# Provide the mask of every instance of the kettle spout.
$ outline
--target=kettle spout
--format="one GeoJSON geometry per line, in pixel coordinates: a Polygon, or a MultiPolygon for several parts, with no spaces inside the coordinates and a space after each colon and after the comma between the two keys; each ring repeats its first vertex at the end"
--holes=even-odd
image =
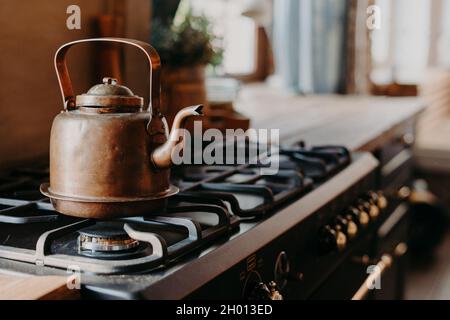
{"type": "Polygon", "coordinates": [[[189,117],[194,116],[198,116],[203,115],[203,105],[198,105],[184,108],[177,113],[174,119],[171,131],[168,140],[162,145],[157,148],[153,151],[151,156],[151,160],[154,166],[158,169],[164,169],[169,168],[172,164],[172,153],[178,149],[179,152],[183,147],[182,142],[183,144],[183,139],[180,133],[180,129],[184,129],[186,121],[189,117]]]}

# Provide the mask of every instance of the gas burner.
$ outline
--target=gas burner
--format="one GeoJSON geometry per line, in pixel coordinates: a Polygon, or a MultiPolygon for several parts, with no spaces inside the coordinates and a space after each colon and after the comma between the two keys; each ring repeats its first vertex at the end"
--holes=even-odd
{"type": "Polygon", "coordinates": [[[93,226],[80,230],[78,238],[78,249],[80,254],[91,256],[100,255],[107,253],[113,253],[133,251],[139,246],[139,241],[131,238],[123,228],[123,224],[110,222],[102,222],[96,224],[93,226]]]}

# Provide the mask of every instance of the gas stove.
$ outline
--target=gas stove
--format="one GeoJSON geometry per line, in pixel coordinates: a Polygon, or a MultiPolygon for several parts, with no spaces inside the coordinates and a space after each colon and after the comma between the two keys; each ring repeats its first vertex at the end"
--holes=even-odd
{"type": "Polygon", "coordinates": [[[260,169],[265,164],[207,165],[184,165],[172,169],[172,181],[182,192],[169,198],[166,209],[145,217],[139,216],[108,221],[100,221],[63,216],[55,211],[50,202],[39,193],[38,185],[49,178],[46,163],[10,171],[0,176],[0,270],[31,274],[65,274],[79,271],[82,285],[82,298],[146,298],[150,299],[209,298],[269,298],[275,296],[297,298],[307,298],[315,295],[325,280],[339,265],[352,249],[365,241],[380,220],[382,206],[378,205],[383,196],[375,190],[375,169],[378,163],[369,153],[352,154],[341,146],[323,146],[307,147],[303,142],[289,147],[282,147],[277,155],[266,154],[265,157],[275,157],[280,166],[276,174],[265,175],[260,169]],[[370,210],[380,210],[376,214],[370,210]]]}

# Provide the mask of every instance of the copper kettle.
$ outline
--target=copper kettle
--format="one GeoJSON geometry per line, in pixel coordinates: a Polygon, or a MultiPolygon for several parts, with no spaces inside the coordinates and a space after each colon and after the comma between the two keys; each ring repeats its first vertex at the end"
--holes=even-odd
{"type": "Polygon", "coordinates": [[[179,190],[169,182],[172,151],[182,149],[182,138],[178,137],[177,129],[182,128],[187,117],[202,115],[202,105],[184,108],[176,115],[170,135],[166,120],[160,112],[160,58],[155,49],[148,44],[137,40],[114,38],[98,38],[79,40],[65,44],[58,49],[55,55],[55,65],[65,109],[55,117],[51,130],[50,145],[50,183],[41,184],[41,192],[51,199],[52,204],[58,212],[68,215],[86,218],[106,219],[118,217],[150,214],[165,207],[167,198],[179,190]],[[71,46],[89,42],[113,42],[133,46],[139,49],[148,59],[150,78],[148,107],[144,107],[144,99],[136,95],[128,88],[118,84],[113,78],[104,78],[102,84],[95,85],[86,93],[75,97],[66,64],[66,54],[71,46]]]}

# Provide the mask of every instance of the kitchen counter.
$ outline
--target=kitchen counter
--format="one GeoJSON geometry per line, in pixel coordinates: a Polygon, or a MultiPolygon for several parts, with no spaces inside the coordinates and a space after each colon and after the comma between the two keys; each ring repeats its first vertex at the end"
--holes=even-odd
{"type": "Polygon", "coordinates": [[[280,129],[280,139],[282,143],[288,144],[303,140],[309,145],[320,144],[334,144],[343,145],[354,151],[356,150],[373,151],[391,139],[399,125],[408,121],[414,121],[418,114],[425,109],[425,103],[416,97],[398,98],[389,97],[334,95],[312,95],[302,96],[286,94],[280,89],[263,84],[252,84],[244,86],[236,105],[236,109],[249,117],[253,128],[267,128],[280,129]]]}

